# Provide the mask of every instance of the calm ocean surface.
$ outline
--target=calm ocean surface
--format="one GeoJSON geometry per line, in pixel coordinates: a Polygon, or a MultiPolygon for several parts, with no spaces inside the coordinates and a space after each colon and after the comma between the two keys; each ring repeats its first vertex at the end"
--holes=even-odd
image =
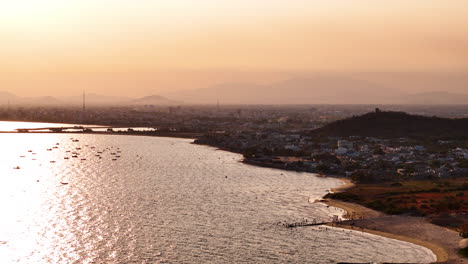
{"type": "Polygon", "coordinates": [[[314,177],[314,174],[289,172],[240,164],[241,156],[209,147],[190,144],[192,140],[169,138],[97,135],[37,134],[0,134],[0,263],[335,263],[340,261],[357,262],[430,262],[435,260],[433,253],[427,249],[413,244],[348,230],[313,227],[290,229],[283,227],[280,222],[296,222],[306,219],[328,220],[332,214],[341,214],[339,210],[312,201],[321,197],[331,188],[338,186],[342,183],[335,179],[314,177]]]}

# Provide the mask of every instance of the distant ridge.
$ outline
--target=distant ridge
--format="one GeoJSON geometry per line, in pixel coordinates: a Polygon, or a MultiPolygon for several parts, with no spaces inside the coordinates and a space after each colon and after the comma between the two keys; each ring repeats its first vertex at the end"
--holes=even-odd
{"type": "Polygon", "coordinates": [[[468,118],[454,119],[435,117],[429,117],[416,115],[412,115],[402,112],[383,112],[378,111],[333,122],[321,128],[311,131],[311,134],[315,136],[335,136],[339,137],[356,136],[386,138],[399,138],[403,137],[412,138],[427,138],[450,139],[468,139],[468,118]]]}
{"type": "MultiPolygon", "coordinates": [[[[168,99],[168,98],[157,95],[146,96],[136,99],[125,97],[103,95],[91,93],[86,93],[86,104],[93,106],[121,106],[144,105],[161,105],[159,106],[178,105],[183,104],[183,102],[168,99]]],[[[65,106],[76,105],[81,106],[83,98],[82,95],[77,96],[59,97],[48,96],[28,97],[19,97],[12,93],[4,91],[0,91],[0,105],[5,105],[9,102],[15,105],[36,106],[65,106]]]]}
{"type": "Polygon", "coordinates": [[[295,78],[267,85],[260,85],[252,83],[226,83],[200,89],[192,90],[178,91],[166,94],[171,98],[178,100],[182,100],[189,103],[215,104],[219,98],[221,103],[226,104],[343,104],[351,104],[382,103],[389,98],[393,98],[399,96],[399,92],[390,88],[367,81],[341,76],[319,75],[315,75],[305,78],[295,78]]]}
{"type": "Polygon", "coordinates": [[[314,74],[301,75],[280,81],[267,84],[258,84],[250,82],[229,82],[198,89],[169,92],[163,95],[173,99],[195,104],[215,104],[219,100],[221,104],[361,104],[409,104],[432,105],[468,104],[468,76],[458,75],[436,76],[432,74],[368,74],[312,73],[314,74]]]}

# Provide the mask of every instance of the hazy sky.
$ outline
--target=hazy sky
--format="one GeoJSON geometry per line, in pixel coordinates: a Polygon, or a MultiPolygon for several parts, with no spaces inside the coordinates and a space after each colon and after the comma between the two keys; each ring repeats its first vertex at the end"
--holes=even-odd
{"type": "Polygon", "coordinates": [[[362,71],[403,72],[467,72],[468,65],[468,0],[169,0],[0,0],[0,89],[23,95],[65,94],[78,93],[84,88],[92,92],[120,95],[139,95],[163,92],[172,89],[189,89],[231,80],[270,82],[298,72],[357,72],[362,71]]]}

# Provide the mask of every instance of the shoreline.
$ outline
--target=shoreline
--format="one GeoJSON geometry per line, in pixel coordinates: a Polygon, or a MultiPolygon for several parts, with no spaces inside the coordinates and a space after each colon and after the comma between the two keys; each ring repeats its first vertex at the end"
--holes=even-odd
{"type": "Polygon", "coordinates": [[[350,179],[341,177],[327,176],[328,177],[329,177],[341,180],[344,184],[337,187],[331,189],[331,192],[335,193],[336,192],[340,192],[353,187],[356,185],[350,179]]]}
{"type": "MultiPolygon", "coordinates": [[[[372,228],[370,224],[366,223],[366,219],[374,223],[378,223],[380,219],[386,222],[385,218],[392,217],[358,204],[345,202],[333,199],[325,199],[321,201],[327,205],[341,209],[347,212],[343,217],[348,219],[338,224],[328,224],[329,226],[362,232],[411,243],[427,248],[436,256],[436,263],[443,263],[450,260],[459,259],[464,263],[464,261],[461,257],[455,258],[450,258],[450,255],[447,249],[441,245],[425,240],[420,239],[415,237],[411,237],[412,233],[407,230],[400,230],[400,232],[395,232],[390,225],[384,231],[376,230],[376,227],[372,228]]],[[[353,187],[356,185],[348,179],[336,178],[346,183],[343,185],[332,189],[333,192],[339,192],[353,187]]],[[[410,217],[403,216],[399,216],[399,220],[405,221],[407,217],[409,220],[410,217]]],[[[408,222],[407,226],[411,229],[412,225],[408,222]]],[[[424,221],[421,217],[419,221],[424,221]]],[[[433,230],[433,234],[438,231],[433,230]]]]}
{"type": "MultiPolygon", "coordinates": [[[[416,238],[410,237],[411,234],[406,235],[398,234],[390,230],[380,231],[373,229],[367,227],[366,223],[360,223],[363,227],[355,226],[354,221],[359,221],[365,219],[371,219],[385,216],[385,214],[378,212],[364,206],[358,204],[345,202],[333,199],[322,199],[321,202],[329,206],[335,207],[343,210],[347,213],[343,217],[349,220],[336,225],[328,224],[329,226],[358,231],[411,243],[427,248],[436,256],[436,263],[445,262],[454,259],[449,257],[449,254],[446,249],[440,245],[416,238]],[[348,222],[353,221],[353,223],[348,222]]],[[[148,134],[140,132],[133,133],[129,132],[63,132],[59,133],[55,132],[0,132],[1,133],[24,134],[84,134],[107,135],[145,136],[156,137],[169,137],[189,139],[196,139],[197,137],[192,133],[174,133],[148,134]]],[[[325,177],[335,178],[345,183],[343,185],[330,189],[331,192],[341,192],[347,189],[354,187],[355,185],[350,179],[329,175],[325,177]]],[[[234,152],[211,145],[207,145],[225,151],[234,152]]],[[[260,167],[264,167],[257,164],[242,162],[247,164],[260,167]]],[[[283,168],[276,168],[282,170],[286,170],[283,168]]]]}
{"type": "Polygon", "coordinates": [[[362,228],[356,227],[355,229],[352,225],[340,224],[336,225],[328,224],[329,226],[333,227],[346,229],[361,232],[379,236],[392,239],[399,240],[405,242],[407,242],[421,246],[428,249],[435,255],[436,259],[436,263],[446,263],[449,259],[449,255],[447,251],[442,247],[436,244],[430,242],[417,239],[406,236],[375,230],[366,228],[362,228]]]}
{"type": "Polygon", "coordinates": [[[330,206],[342,209],[346,212],[343,216],[346,220],[356,220],[361,219],[374,218],[384,216],[384,214],[380,212],[371,209],[358,204],[350,203],[332,199],[325,199],[321,201],[321,202],[329,206],[330,206]]]}

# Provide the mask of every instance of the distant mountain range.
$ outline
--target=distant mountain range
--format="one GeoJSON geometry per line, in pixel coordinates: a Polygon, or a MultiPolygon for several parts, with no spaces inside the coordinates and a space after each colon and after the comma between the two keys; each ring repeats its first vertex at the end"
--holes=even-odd
{"type": "MultiPolygon", "coordinates": [[[[155,95],[134,99],[134,98],[110,96],[100,95],[91,93],[86,95],[86,105],[90,106],[103,105],[125,106],[140,105],[159,105],[161,106],[178,105],[182,104],[182,102],[171,100],[161,96],[155,95]]],[[[82,105],[83,101],[83,96],[61,97],[44,96],[40,97],[20,97],[8,92],[4,92],[0,91],[0,105],[9,103],[19,105],[48,106],[82,105]]]]}
{"type": "MultiPolygon", "coordinates": [[[[86,95],[87,105],[169,105],[192,104],[216,104],[219,100],[220,104],[468,104],[468,93],[431,92],[410,94],[400,89],[392,88],[396,85],[383,84],[377,80],[371,81],[333,75],[316,75],[306,78],[295,78],[267,85],[262,85],[251,83],[226,83],[200,89],[177,91],[165,94],[147,96],[140,98],[135,98],[101,95],[90,93],[86,95]]],[[[83,96],[63,97],[53,97],[49,96],[30,98],[22,98],[8,92],[0,92],[0,104],[5,104],[9,101],[18,104],[41,105],[81,105],[83,96]]]]}
{"type": "Polygon", "coordinates": [[[249,83],[231,83],[218,85],[202,89],[187,91],[176,92],[168,95],[169,97],[189,102],[202,103],[216,103],[218,99],[222,104],[234,104],[240,102],[244,104],[336,104],[344,103],[357,104],[379,101],[388,96],[395,96],[399,93],[388,88],[364,81],[345,78],[327,77],[321,77],[294,79],[288,80],[268,85],[260,85],[249,83]]]}
{"type": "Polygon", "coordinates": [[[215,104],[218,100],[222,104],[468,104],[468,94],[442,92],[438,92],[407,94],[403,91],[392,88],[373,82],[362,80],[343,77],[329,76],[316,76],[310,78],[292,79],[268,85],[259,85],[251,83],[231,83],[221,84],[206,88],[186,91],[179,91],[166,94],[167,97],[174,99],[192,103],[205,104],[215,104]]]}
{"type": "Polygon", "coordinates": [[[336,121],[310,132],[315,136],[332,136],[343,137],[356,136],[369,137],[392,138],[416,138],[430,140],[435,138],[440,139],[468,139],[468,118],[453,119],[412,115],[402,112],[383,112],[377,111],[362,115],[336,121]]]}

